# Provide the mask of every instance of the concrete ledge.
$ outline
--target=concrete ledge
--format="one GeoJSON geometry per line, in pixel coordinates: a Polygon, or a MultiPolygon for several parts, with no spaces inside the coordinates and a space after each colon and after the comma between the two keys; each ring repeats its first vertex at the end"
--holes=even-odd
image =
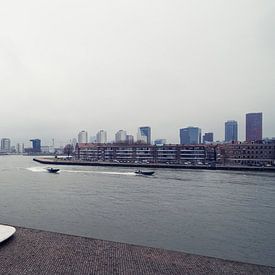
{"type": "Polygon", "coordinates": [[[0,274],[170,274],[271,274],[275,274],[275,268],[264,266],[243,263],[196,255],[179,252],[133,245],[100,240],[37,230],[18,227],[15,235],[0,245],[0,274]]]}

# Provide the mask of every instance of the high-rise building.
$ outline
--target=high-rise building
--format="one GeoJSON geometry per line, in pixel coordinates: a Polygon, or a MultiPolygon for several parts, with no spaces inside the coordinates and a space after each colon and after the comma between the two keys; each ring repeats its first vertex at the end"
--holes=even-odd
{"type": "Polygon", "coordinates": [[[212,132],[207,132],[209,133],[205,133],[203,136],[203,141],[204,145],[206,143],[212,143],[214,138],[214,136],[212,132]]]}
{"type": "Polygon", "coordinates": [[[138,128],[137,141],[139,142],[143,142],[149,144],[151,144],[151,128],[147,126],[143,126],[145,127],[140,127],[138,128]]]}
{"type": "Polygon", "coordinates": [[[78,143],[88,143],[88,135],[87,131],[81,130],[83,131],[79,132],[78,137],[78,143]]]}
{"type": "Polygon", "coordinates": [[[246,141],[253,141],[262,140],[262,124],[263,116],[261,112],[259,113],[247,113],[246,116],[246,141]]]}
{"type": "Polygon", "coordinates": [[[1,141],[1,150],[2,152],[6,152],[6,153],[10,152],[11,148],[11,140],[8,138],[2,138],[1,141]]]}
{"type": "Polygon", "coordinates": [[[238,125],[237,121],[233,120],[229,120],[225,122],[225,142],[239,141],[238,140],[238,125]]]}
{"type": "Polygon", "coordinates": [[[188,128],[184,128],[180,129],[180,144],[200,144],[201,142],[201,129],[197,127],[186,127],[188,128]]]}
{"type": "Polygon", "coordinates": [[[137,135],[137,143],[140,143],[147,144],[147,137],[140,134],[142,133],[138,132],[137,135]]]}
{"type": "Polygon", "coordinates": [[[33,139],[29,140],[32,142],[32,152],[35,153],[40,153],[41,151],[41,140],[39,139],[33,139]]]}
{"type": "Polygon", "coordinates": [[[134,136],[132,135],[126,135],[126,143],[129,144],[133,144],[134,142],[134,136]]]}
{"type": "Polygon", "coordinates": [[[20,154],[24,153],[24,143],[18,143],[16,146],[16,153],[20,154]]]}
{"type": "Polygon", "coordinates": [[[100,130],[96,135],[96,143],[104,144],[107,143],[107,132],[103,130],[100,130]]]}
{"type": "Polygon", "coordinates": [[[127,134],[125,130],[119,130],[115,135],[115,142],[118,143],[124,143],[126,142],[127,134]]]}

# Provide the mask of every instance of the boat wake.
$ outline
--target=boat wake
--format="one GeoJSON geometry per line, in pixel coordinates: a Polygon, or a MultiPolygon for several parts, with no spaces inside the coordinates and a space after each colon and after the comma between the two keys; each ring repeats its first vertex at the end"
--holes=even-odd
{"type": "Polygon", "coordinates": [[[25,168],[28,170],[34,172],[47,172],[46,167],[28,167],[30,168],[25,168]]]}
{"type": "Polygon", "coordinates": [[[62,172],[75,173],[84,173],[95,174],[99,174],[116,175],[122,175],[129,176],[133,176],[136,174],[133,172],[117,172],[103,171],[81,170],[62,170],[62,172]]]}
{"type": "MultiPolygon", "coordinates": [[[[133,176],[137,175],[133,172],[118,172],[106,171],[102,171],[84,170],[73,170],[61,169],[61,172],[64,173],[76,173],[93,174],[98,174],[115,175],[133,176]]],[[[25,169],[34,172],[48,172],[47,169],[47,167],[30,167],[25,169]]]]}

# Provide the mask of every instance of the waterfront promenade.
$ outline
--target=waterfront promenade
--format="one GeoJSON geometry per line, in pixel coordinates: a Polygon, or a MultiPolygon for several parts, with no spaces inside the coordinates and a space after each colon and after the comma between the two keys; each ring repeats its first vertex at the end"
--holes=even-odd
{"type": "Polygon", "coordinates": [[[237,274],[275,274],[275,268],[271,267],[237,262],[179,252],[147,247],[88,238],[68,235],[26,228],[16,227],[17,230],[14,236],[7,241],[0,244],[0,274],[128,274],[237,274]]]}

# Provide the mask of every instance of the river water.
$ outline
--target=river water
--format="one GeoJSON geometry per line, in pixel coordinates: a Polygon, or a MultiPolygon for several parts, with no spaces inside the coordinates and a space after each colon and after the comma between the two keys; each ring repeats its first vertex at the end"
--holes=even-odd
{"type": "Polygon", "coordinates": [[[151,177],[138,176],[133,173],[133,168],[62,166],[60,174],[51,174],[44,170],[46,166],[33,162],[31,157],[17,156],[0,156],[0,186],[1,190],[0,209],[0,223],[59,232],[102,239],[169,249],[234,260],[275,266],[275,173],[189,170],[156,169],[156,175],[151,177]]]}

